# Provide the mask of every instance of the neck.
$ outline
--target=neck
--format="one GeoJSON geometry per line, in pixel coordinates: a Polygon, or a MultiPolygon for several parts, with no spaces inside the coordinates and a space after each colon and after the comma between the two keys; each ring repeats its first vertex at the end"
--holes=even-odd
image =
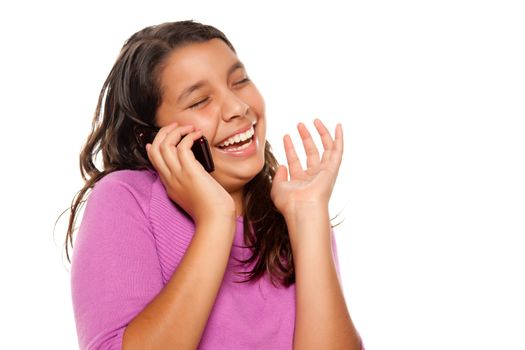
{"type": "Polygon", "coordinates": [[[230,193],[234,201],[236,209],[236,216],[241,216],[243,213],[243,189],[241,188],[240,190],[230,193]]]}

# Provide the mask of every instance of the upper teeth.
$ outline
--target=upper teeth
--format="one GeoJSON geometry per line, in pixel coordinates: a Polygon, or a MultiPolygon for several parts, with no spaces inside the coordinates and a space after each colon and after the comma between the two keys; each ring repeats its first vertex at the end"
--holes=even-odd
{"type": "Polygon", "coordinates": [[[235,143],[238,143],[246,140],[251,138],[253,136],[254,132],[254,127],[252,126],[249,130],[245,131],[245,132],[234,135],[218,145],[218,146],[222,147],[226,147],[235,143]]]}

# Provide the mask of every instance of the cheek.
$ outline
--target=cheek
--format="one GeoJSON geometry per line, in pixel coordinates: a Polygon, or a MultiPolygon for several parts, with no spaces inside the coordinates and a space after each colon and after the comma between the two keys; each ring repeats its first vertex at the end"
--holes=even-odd
{"type": "Polygon", "coordinates": [[[250,96],[252,108],[256,109],[256,110],[260,115],[262,117],[264,116],[265,108],[265,104],[264,100],[262,96],[257,89],[254,89],[254,90],[251,96],[250,96]]]}
{"type": "Polygon", "coordinates": [[[246,103],[255,111],[258,113],[264,113],[264,104],[265,106],[264,100],[262,96],[258,90],[253,84],[243,89],[239,93],[239,97],[246,103]]]}
{"type": "Polygon", "coordinates": [[[256,134],[258,138],[260,143],[260,147],[264,148],[264,146],[266,139],[266,133],[267,131],[266,122],[265,118],[261,116],[258,120],[257,122],[256,129],[256,134]]]}
{"type": "Polygon", "coordinates": [[[194,126],[195,130],[202,130],[204,135],[209,141],[214,139],[217,127],[217,123],[214,120],[214,118],[211,118],[207,115],[199,115],[197,116],[193,116],[185,119],[183,125],[190,125],[194,126]]]}

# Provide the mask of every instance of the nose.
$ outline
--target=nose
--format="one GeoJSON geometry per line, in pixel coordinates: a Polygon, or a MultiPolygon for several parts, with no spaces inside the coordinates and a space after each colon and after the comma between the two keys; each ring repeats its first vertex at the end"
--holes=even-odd
{"type": "Polygon", "coordinates": [[[249,109],[249,105],[242,99],[233,92],[228,90],[224,98],[222,110],[223,120],[228,121],[233,118],[240,117],[245,117],[247,114],[249,109]]]}

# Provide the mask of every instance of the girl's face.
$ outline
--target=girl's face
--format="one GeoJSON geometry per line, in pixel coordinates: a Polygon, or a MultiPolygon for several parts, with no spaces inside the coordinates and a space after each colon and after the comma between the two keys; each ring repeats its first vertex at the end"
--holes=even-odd
{"type": "Polygon", "coordinates": [[[210,174],[230,193],[238,191],[260,171],[264,164],[265,126],[265,109],[264,100],[254,84],[248,78],[246,70],[234,52],[221,39],[213,39],[203,43],[193,43],[174,50],[167,59],[166,63],[160,74],[160,81],[163,101],[157,111],[156,120],[158,126],[162,127],[176,121],[180,126],[193,125],[197,129],[201,129],[208,140],[216,170],[210,174]]]}

